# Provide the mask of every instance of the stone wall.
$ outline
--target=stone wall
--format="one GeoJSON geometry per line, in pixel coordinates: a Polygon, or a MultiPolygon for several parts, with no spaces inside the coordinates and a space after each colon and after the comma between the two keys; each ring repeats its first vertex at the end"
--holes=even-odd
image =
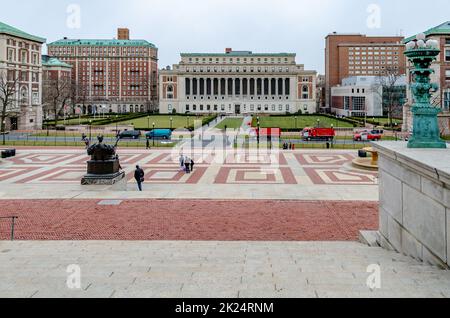
{"type": "Polygon", "coordinates": [[[448,267],[450,263],[450,149],[441,150],[421,149],[408,149],[405,142],[381,142],[374,145],[380,152],[380,221],[379,244],[384,247],[390,247],[404,254],[434,265],[448,267]]]}

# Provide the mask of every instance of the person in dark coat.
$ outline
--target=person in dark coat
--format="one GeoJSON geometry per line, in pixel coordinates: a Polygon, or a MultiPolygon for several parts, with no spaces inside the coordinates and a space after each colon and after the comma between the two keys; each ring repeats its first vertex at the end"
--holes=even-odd
{"type": "Polygon", "coordinates": [[[190,162],[190,171],[193,172],[195,163],[193,159],[191,159],[190,162]]]}
{"type": "Polygon", "coordinates": [[[143,170],[143,168],[142,170],[138,164],[136,167],[136,168],[134,176],[136,181],[137,181],[139,191],[142,191],[142,185],[144,181],[145,174],[143,170]]]}
{"type": "Polygon", "coordinates": [[[191,161],[190,159],[186,157],[185,160],[185,170],[186,168],[185,172],[188,174],[190,174],[190,167],[191,165],[190,161],[191,161]]]}

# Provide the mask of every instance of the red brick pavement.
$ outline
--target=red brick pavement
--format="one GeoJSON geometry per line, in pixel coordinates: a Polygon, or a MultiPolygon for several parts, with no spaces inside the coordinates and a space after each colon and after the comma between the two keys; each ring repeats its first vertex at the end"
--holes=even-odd
{"type": "MultiPolygon", "coordinates": [[[[321,202],[297,201],[264,201],[172,200],[125,200],[118,206],[98,206],[99,200],[5,200],[0,202],[0,216],[15,215],[19,217],[16,224],[16,239],[21,240],[176,240],[263,241],[348,241],[357,240],[359,230],[373,230],[378,228],[378,202],[325,201],[321,202]]],[[[0,240],[8,239],[9,225],[6,220],[0,220],[0,240]]]]}

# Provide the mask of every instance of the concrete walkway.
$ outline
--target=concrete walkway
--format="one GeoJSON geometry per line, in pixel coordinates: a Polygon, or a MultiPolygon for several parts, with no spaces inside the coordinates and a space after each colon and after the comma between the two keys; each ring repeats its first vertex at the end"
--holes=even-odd
{"type": "Polygon", "coordinates": [[[407,257],[378,248],[372,248],[356,243],[308,243],[228,242],[105,242],[92,241],[88,242],[0,242],[0,297],[189,297],[223,297],[227,298],[246,297],[370,297],[450,297],[450,272],[420,264],[407,257]],[[368,279],[373,274],[366,271],[376,269],[378,265],[380,270],[380,289],[370,290],[367,284],[368,279]],[[75,274],[80,269],[81,289],[68,289],[67,278],[72,284],[77,282],[75,274]]]}

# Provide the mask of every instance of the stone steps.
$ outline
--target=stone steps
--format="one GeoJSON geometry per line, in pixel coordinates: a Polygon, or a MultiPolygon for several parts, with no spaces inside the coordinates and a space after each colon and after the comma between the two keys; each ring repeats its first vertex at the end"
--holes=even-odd
{"type": "Polygon", "coordinates": [[[0,297],[202,297],[369,297],[450,297],[450,272],[422,264],[408,257],[376,247],[371,247],[355,242],[166,242],[88,241],[73,242],[56,241],[47,242],[0,242],[0,297]],[[80,265],[82,290],[70,290],[66,285],[67,267],[72,264],[80,265]],[[367,280],[371,274],[366,271],[370,265],[380,266],[381,288],[372,291],[367,285],[367,280]]]}

